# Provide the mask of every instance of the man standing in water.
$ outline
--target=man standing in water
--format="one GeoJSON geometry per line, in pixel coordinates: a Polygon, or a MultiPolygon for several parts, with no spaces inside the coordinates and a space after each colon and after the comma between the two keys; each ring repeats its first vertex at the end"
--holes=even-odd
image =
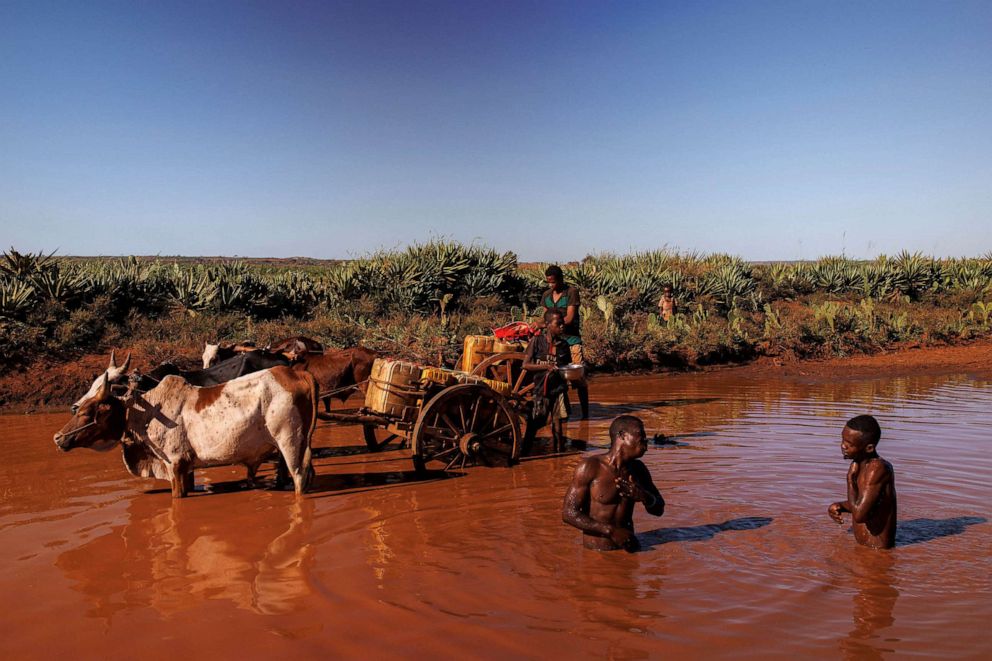
{"type": "Polygon", "coordinates": [[[632,515],[636,501],[644,504],[646,511],[656,517],[664,514],[665,502],[653,482],[647,467],[639,460],[647,451],[647,440],[642,421],[635,416],[621,415],[613,421],[609,429],[611,444],[608,453],[584,458],[577,468],[572,483],[565,496],[562,515],[564,522],[583,531],[584,547],[595,550],[613,550],[621,548],[631,553],[641,547],[634,533],[632,515]]]}
{"type": "Polygon", "coordinates": [[[842,513],[846,512],[852,515],[854,536],[858,543],[876,549],[894,547],[897,522],[897,501],[894,483],[894,472],[891,464],[877,454],[876,447],[881,435],[880,427],[875,418],[869,415],[861,415],[848,420],[842,432],[841,449],[844,457],[852,462],[847,474],[847,500],[831,504],[828,509],[829,516],[839,524],[843,523],[842,513]]]}

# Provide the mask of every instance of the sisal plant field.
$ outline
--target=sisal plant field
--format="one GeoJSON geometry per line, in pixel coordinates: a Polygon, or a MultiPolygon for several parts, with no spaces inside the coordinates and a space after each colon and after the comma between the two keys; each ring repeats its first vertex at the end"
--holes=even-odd
{"type": "MultiPolygon", "coordinates": [[[[514,253],[445,241],[433,241],[348,261],[133,258],[77,258],[6,251],[0,261],[0,373],[9,373],[41,360],[51,365],[113,348],[139,348],[157,360],[192,354],[206,341],[254,340],[260,344],[289,334],[306,334],[332,347],[360,344],[428,364],[454,364],[465,335],[482,333],[512,320],[533,319],[544,287],[543,264],[520,265],[514,253]]],[[[564,266],[567,280],[581,289],[583,334],[589,366],[595,370],[649,369],[747,361],[760,356],[821,357],[868,353],[903,343],[946,344],[989,336],[992,325],[992,253],[981,258],[941,259],[906,252],[863,262],[836,256],[796,263],[752,263],[727,254],[706,255],[660,250],[623,255],[597,254],[564,266]],[[672,286],[680,307],[667,323],[657,315],[657,301],[665,284],[672,286]]]]}

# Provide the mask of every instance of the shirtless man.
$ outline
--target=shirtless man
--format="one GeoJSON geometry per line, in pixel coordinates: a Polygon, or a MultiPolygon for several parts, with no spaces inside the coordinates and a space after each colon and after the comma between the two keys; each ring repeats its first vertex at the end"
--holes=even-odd
{"type": "Polygon", "coordinates": [[[613,550],[622,548],[631,553],[641,547],[634,533],[632,515],[636,501],[644,504],[646,511],[655,516],[662,516],[665,508],[664,500],[652,481],[649,471],[639,459],[647,451],[647,441],[642,421],[635,416],[623,415],[615,419],[610,426],[611,445],[608,453],[584,458],[577,468],[572,482],[565,496],[562,515],[564,522],[583,531],[584,547],[595,550],[613,550]]]}
{"type": "Polygon", "coordinates": [[[861,415],[849,420],[843,430],[841,448],[844,457],[852,462],[847,474],[847,500],[831,504],[828,509],[829,516],[839,524],[843,523],[842,514],[846,512],[852,515],[854,536],[858,543],[876,549],[894,547],[897,522],[897,501],[894,483],[894,473],[891,464],[876,453],[876,447],[881,435],[879,424],[873,416],[861,415]]]}

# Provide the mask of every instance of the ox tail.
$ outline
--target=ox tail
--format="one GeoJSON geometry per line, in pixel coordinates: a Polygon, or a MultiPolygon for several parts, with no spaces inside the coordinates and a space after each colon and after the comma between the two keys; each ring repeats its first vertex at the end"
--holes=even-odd
{"type": "Polygon", "coordinates": [[[305,439],[305,444],[303,458],[303,469],[305,472],[303,483],[303,490],[306,491],[314,475],[314,470],[312,466],[312,451],[311,447],[313,435],[317,426],[319,398],[319,386],[314,376],[306,370],[299,373],[304,376],[309,386],[310,402],[310,424],[305,439]]]}

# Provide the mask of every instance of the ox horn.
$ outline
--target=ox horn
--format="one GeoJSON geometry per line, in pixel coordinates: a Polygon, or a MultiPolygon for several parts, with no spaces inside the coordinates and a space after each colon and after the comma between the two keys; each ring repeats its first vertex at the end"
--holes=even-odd
{"type": "Polygon", "coordinates": [[[128,352],[128,353],[124,362],[119,368],[121,372],[126,372],[129,366],[131,359],[131,352],[128,352]]]}
{"type": "Polygon", "coordinates": [[[115,351],[113,349],[111,355],[110,360],[110,364],[109,368],[112,369],[116,369],[115,351]]]}

